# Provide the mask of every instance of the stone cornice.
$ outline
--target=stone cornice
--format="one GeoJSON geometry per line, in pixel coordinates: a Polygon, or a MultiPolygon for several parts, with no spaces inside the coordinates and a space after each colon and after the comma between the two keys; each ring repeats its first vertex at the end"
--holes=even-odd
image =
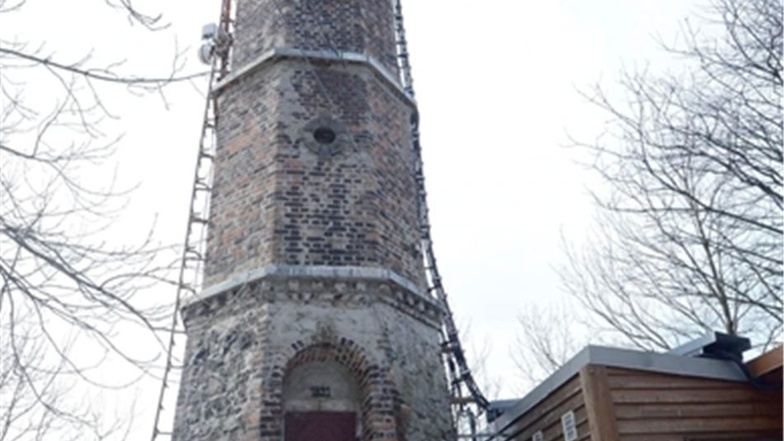
{"type": "Polygon", "coordinates": [[[315,61],[339,62],[363,65],[367,67],[402,99],[411,109],[416,109],[416,102],[401,86],[394,76],[376,59],[366,54],[348,51],[316,50],[307,50],[292,48],[273,48],[230,74],[213,87],[213,93],[219,93],[223,89],[243,77],[263,67],[284,59],[298,59],[306,62],[315,61]]]}
{"type": "Polygon", "coordinates": [[[183,310],[193,310],[201,305],[210,310],[214,299],[219,305],[223,302],[222,297],[245,287],[250,287],[254,297],[263,302],[291,301],[306,304],[354,307],[368,306],[377,301],[387,304],[431,326],[439,326],[443,310],[439,301],[427,295],[416,284],[393,271],[384,268],[281,265],[272,265],[231,275],[226,281],[205,288],[198,296],[183,300],[183,310]]]}

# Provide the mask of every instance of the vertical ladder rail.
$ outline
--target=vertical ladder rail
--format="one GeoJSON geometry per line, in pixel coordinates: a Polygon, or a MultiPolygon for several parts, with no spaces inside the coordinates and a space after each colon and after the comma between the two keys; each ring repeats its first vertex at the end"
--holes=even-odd
{"type": "Polygon", "coordinates": [[[212,96],[212,87],[217,73],[218,61],[214,60],[209,74],[208,93],[203,114],[203,121],[192,187],[184,245],[181,256],[177,287],[169,332],[168,345],[156,410],[151,440],[155,441],[161,436],[171,437],[173,431],[162,429],[167,392],[173,391],[171,380],[172,371],[179,367],[175,365],[175,351],[177,336],[183,333],[182,324],[179,317],[179,311],[185,296],[195,297],[201,282],[201,273],[203,262],[203,243],[206,236],[209,200],[209,193],[211,189],[212,161],[215,145],[214,141],[215,111],[212,96]]]}
{"type": "Polygon", "coordinates": [[[222,0],[219,30],[223,33],[215,38],[216,45],[210,65],[208,84],[196,161],[194,171],[184,245],[180,260],[180,265],[174,302],[162,379],[155,411],[151,441],[157,441],[161,436],[171,440],[173,433],[173,423],[174,411],[167,412],[165,405],[171,399],[168,394],[175,391],[172,376],[174,371],[182,369],[182,362],[175,366],[178,336],[185,334],[179,315],[183,300],[187,297],[193,298],[197,295],[202,283],[205,245],[209,219],[209,209],[213,177],[212,168],[216,149],[217,104],[213,90],[215,84],[229,73],[229,53],[231,44],[232,10],[232,0],[222,0]],[[166,415],[170,428],[164,430],[164,413],[166,415]]]}
{"type": "MultiPolygon", "coordinates": [[[[161,436],[171,436],[172,432],[161,429],[166,393],[170,388],[170,376],[174,368],[174,351],[175,341],[181,327],[178,315],[183,298],[188,295],[195,296],[200,285],[203,260],[203,244],[206,234],[212,174],[212,162],[215,146],[215,129],[217,121],[216,105],[212,91],[216,80],[228,74],[228,47],[218,51],[212,62],[201,136],[192,192],[189,216],[171,325],[164,371],[151,440],[155,441],[161,436]],[[203,209],[196,209],[201,204],[203,209]]],[[[487,409],[488,402],[474,380],[463,351],[437,266],[430,235],[429,215],[426,197],[417,114],[411,120],[412,145],[416,158],[414,174],[418,189],[418,200],[421,241],[428,282],[428,290],[441,304],[445,313],[442,326],[444,357],[453,400],[453,409],[456,415],[465,414],[466,401],[462,391],[464,385],[479,410],[487,409]]],[[[414,92],[400,1],[395,1],[395,23],[397,55],[403,89],[413,98],[414,92]]],[[[230,37],[232,0],[222,0],[220,29],[230,37]]]]}
{"type": "MultiPolygon", "coordinates": [[[[439,301],[444,311],[442,323],[442,344],[445,366],[452,394],[453,412],[455,416],[466,415],[470,417],[471,431],[475,434],[475,414],[467,408],[467,398],[475,404],[480,411],[488,409],[489,403],[474,379],[463,350],[437,265],[430,233],[429,214],[424,183],[423,161],[421,151],[418,113],[412,116],[411,129],[412,147],[416,157],[414,176],[418,189],[418,204],[421,244],[428,283],[428,292],[439,301]],[[463,385],[467,390],[469,397],[463,396],[463,385]]],[[[411,97],[415,97],[402,11],[401,0],[395,0],[395,27],[397,56],[401,82],[404,89],[411,97]]]]}

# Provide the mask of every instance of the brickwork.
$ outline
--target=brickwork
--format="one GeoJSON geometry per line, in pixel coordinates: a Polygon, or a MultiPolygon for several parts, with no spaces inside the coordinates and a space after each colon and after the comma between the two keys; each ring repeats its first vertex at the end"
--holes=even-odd
{"type": "Polygon", "coordinates": [[[383,282],[272,278],[263,280],[186,307],[182,312],[188,328],[185,369],[178,403],[175,439],[193,441],[280,441],[283,421],[283,386],[287,373],[308,362],[337,362],[349,369],[361,390],[362,399],[361,418],[363,440],[435,440],[447,438],[451,429],[445,380],[438,356],[437,331],[433,326],[433,315],[401,314],[402,303],[392,293],[400,288],[383,282]]]}
{"type": "Polygon", "coordinates": [[[315,70],[304,61],[288,60],[278,62],[248,75],[227,89],[219,98],[220,120],[210,223],[221,227],[210,229],[205,280],[207,287],[239,271],[271,264],[291,264],[382,267],[392,269],[415,283],[424,283],[419,237],[415,187],[413,175],[414,159],[409,140],[409,120],[412,109],[369,69],[360,65],[326,65],[315,70]],[[337,121],[348,134],[340,152],[326,158],[306,147],[314,133],[305,129],[314,121],[326,117],[337,121]]]}
{"type": "Polygon", "coordinates": [[[410,122],[415,104],[398,89],[392,4],[389,0],[238,0],[232,76],[218,88],[217,146],[204,278],[205,292],[181,310],[188,337],[175,421],[174,441],[282,441],[285,410],[329,409],[356,412],[361,441],[424,441],[453,439],[448,389],[440,358],[439,331],[442,309],[427,294],[420,239],[410,122]],[[333,49],[354,53],[350,60],[330,60],[313,54],[335,53],[333,49]],[[335,391],[335,396],[309,395],[310,384],[318,391],[335,391]]]}
{"type": "Polygon", "coordinates": [[[348,51],[366,54],[376,59],[395,77],[398,71],[395,56],[394,26],[390,0],[240,0],[237,7],[236,34],[232,63],[236,70],[273,48],[284,47],[307,49],[348,51]]]}

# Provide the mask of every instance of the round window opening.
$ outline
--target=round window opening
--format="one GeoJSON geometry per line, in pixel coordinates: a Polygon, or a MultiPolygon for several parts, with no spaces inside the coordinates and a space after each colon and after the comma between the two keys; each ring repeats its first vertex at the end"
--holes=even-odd
{"type": "Polygon", "coordinates": [[[323,144],[330,144],[335,141],[337,136],[334,130],[330,128],[326,127],[318,127],[313,133],[313,137],[318,143],[323,144]]]}

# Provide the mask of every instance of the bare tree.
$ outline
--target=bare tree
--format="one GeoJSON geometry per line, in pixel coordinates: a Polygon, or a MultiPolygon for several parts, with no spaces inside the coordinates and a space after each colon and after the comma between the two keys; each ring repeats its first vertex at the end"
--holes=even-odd
{"type": "MultiPolygon", "coordinates": [[[[159,303],[141,300],[138,293],[168,279],[171,264],[161,261],[159,250],[149,235],[129,245],[118,241],[107,232],[127,199],[128,189],[117,189],[103,167],[112,157],[121,135],[107,130],[106,122],[116,119],[103,97],[121,94],[162,94],[168,85],[202,75],[179,75],[182,65],[178,54],[159,79],[129,72],[121,59],[100,65],[90,53],[74,61],[59,56],[55,44],[36,45],[0,37],[0,249],[0,440],[57,439],[102,439],[119,428],[110,423],[108,430],[92,412],[100,406],[88,406],[68,394],[75,383],[101,387],[123,387],[150,373],[155,353],[138,353],[118,333],[130,326],[155,342],[160,325],[170,310],[159,303]],[[122,361],[136,372],[122,384],[108,383],[95,373],[107,359],[122,361]]],[[[121,19],[151,32],[163,27],[159,17],[144,14],[125,0],[104,2],[124,14],[121,19]]],[[[0,0],[0,15],[23,13],[25,1],[0,0]]]]}
{"type": "Polygon", "coordinates": [[[513,350],[510,355],[519,371],[524,384],[524,389],[518,392],[524,393],[532,388],[558,369],[580,350],[590,340],[584,331],[582,320],[569,304],[565,303],[528,307],[518,315],[519,328],[513,350]]]}
{"type": "Polygon", "coordinates": [[[595,143],[579,144],[594,154],[593,168],[610,191],[593,193],[599,208],[599,227],[582,250],[567,247],[570,259],[560,273],[566,289],[592,313],[598,327],[612,330],[624,343],[645,349],[666,349],[709,329],[749,336],[762,348],[781,336],[782,325],[782,109],[782,4],[777,0],[715,0],[696,28],[687,20],[682,29],[685,44],[664,47],[684,63],[684,73],[665,75],[625,71],[620,84],[627,96],[623,104],[599,87],[588,97],[610,116],[607,135],[595,143]]]}
{"type": "MultiPolygon", "coordinates": [[[[13,347],[0,353],[0,441],[57,439],[65,441],[88,440],[125,439],[132,422],[130,418],[122,419],[109,415],[104,415],[91,405],[90,397],[73,394],[70,389],[76,384],[66,360],[48,356],[46,344],[39,336],[40,332],[35,327],[35,320],[21,320],[16,323],[10,322],[0,325],[2,336],[15,336],[7,341],[0,341],[4,348],[13,347]]],[[[64,349],[70,349],[73,339],[65,344],[64,349]]]]}

